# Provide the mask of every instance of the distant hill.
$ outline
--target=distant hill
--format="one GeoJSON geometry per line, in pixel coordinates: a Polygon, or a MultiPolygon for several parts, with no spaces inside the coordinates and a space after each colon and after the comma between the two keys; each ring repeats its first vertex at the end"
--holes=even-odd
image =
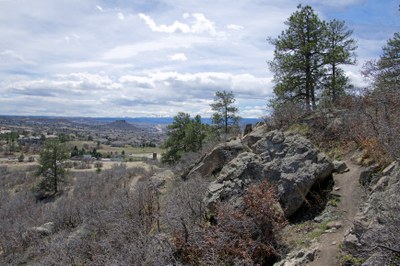
{"type": "Polygon", "coordinates": [[[102,125],[102,127],[111,128],[109,129],[127,130],[134,130],[139,129],[134,125],[129,123],[125,120],[116,120],[113,122],[102,125]]]}

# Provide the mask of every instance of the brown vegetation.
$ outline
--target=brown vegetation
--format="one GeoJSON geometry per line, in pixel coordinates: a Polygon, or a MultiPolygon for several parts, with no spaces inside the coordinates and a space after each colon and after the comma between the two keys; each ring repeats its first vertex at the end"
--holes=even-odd
{"type": "Polygon", "coordinates": [[[33,178],[28,174],[26,179],[21,182],[23,186],[20,191],[9,191],[18,184],[13,181],[19,172],[11,173],[7,172],[3,175],[2,183],[0,216],[2,223],[0,230],[0,262],[4,265],[36,262],[42,264],[77,264],[96,265],[113,264],[117,262],[125,264],[136,264],[140,262],[163,259],[162,254],[157,251],[157,256],[149,252],[154,248],[154,238],[151,232],[154,223],[158,217],[158,200],[156,191],[146,179],[139,183],[135,189],[131,189],[130,183],[133,178],[149,176],[153,174],[141,168],[128,169],[122,165],[109,170],[105,170],[98,174],[94,173],[80,173],[70,190],[64,188],[64,194],[52,202],[44,203],[40,202],[36,203],[33,195],[28,189],[34,182],[33,178]],[[37,228],[48,222],[53,223],[54,233],[49,235],[43,235],[37,228]]]}
{"type": "Polygon", "coordinates": [[[282,211],[278,207],[278,200],[274,188],[264,181],[259,184],[250,187],[244,197],[244,209],[235,209],[227,204],[222,204],[217,207],[217,214],[214,218],[212,224],[206,224],[200,225],[197,232],[199,236],[190,238],[185,234],[176,233],[174,239],[174,243],[177,249],[177,255],[185,264],[194,265],[202,264],[209,265],[235,264],[236,265],[269,265],[275,261],[280,255],[279,232],[286,224],[282,211]]]}

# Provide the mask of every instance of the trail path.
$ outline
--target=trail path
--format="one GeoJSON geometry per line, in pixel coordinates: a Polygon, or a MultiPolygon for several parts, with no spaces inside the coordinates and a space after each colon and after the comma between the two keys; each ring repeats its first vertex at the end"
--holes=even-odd
{"type": "Polygon", "coordinates": [[[335,187],[341,188],[337,191],[331,192],[340,196],[340,201],[338,204],[337,209],[340,218],[336,221],[341,222],[343,226],[333,233],[328,233],[321,236],[319,240],[319,251],[315,260],[307,265],[318,266],[331,266],[338,265],[338,258],[339,249],[338,245],[343,239],[345,232],[351,227],[352,221],[356,214],[362,201],[363,195],[363,191],[359,183],[359,179],[362,169],[360,166],[353,164],[349,158],[345,161],[350,171],[346,172],[346,173],[334,175],[335,187]]]}

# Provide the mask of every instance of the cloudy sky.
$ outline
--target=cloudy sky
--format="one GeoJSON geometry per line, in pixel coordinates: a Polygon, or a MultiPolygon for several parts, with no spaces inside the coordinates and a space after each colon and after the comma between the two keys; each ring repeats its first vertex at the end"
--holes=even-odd
{"type": "MultiPolygon", "coordinates": [[[[181,111],[208,116],[214,93],[219,90],[233,90],[242,117],[260,117],[266,113],[266,102],[272,95],[272,75],[265,62],[272,59],[274,47],[268,44],[266,40],[269,36],[276,37],[285,29],[284,21],[296,10],[300,0],[170,0],[0,0],[0,114],[19,115],[40,115],[109,117],[172,116],[181,111]]],[[[364,82],[359,72],[365,60],[377,58],[387,39],[400,29],[399,0],[308,0],[300,3],[312,5],[322,19],[329,20],[335,18],[346,21],[347,26],[354,31],[354,37],[358,42],[357,59],[357,66],[346,67],[346,71],[356,86],[363,86],[364,82]]]]}

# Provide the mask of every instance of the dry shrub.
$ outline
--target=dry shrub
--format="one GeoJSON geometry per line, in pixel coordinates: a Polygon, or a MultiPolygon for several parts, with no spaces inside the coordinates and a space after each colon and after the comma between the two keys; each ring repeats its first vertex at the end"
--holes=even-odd
{"type": "Polygon", "coordinates": [[[272,109],[272,116],[265,118],[265,122],[272,128],[277,129],[281,129],[286,130],[292,125],[297,123],[303,119],[307,115],[307,111],[305,111],[301,104],[293,102],[277,103],[273,102],[269,104],[272,109]]]}
{"type": "Polygon", "coordinates": [[[0,265],[9,265],[31,264],[38,265],[166,265],[169,260],[171,252],[161,245],[165,242],[156,238],[158,214],[158,193],[147,179],[154,173],[141,168],[128,168],[122,163],[100,173],[82,172],[75,179],[73,188],[61,194],[53,201],[36,203],[33,195],[29,190],[31,179],[25,179],[26,184],[20,177],[17,183],[13,175],[21,173],[7,170],[6,175],[1,179],[0,196],[0,265]],[[39,226],[52,221],[55,225],[55,233],[45,237],[38,235],[27,234],[32,227],[39,226]],[[13,185],[20,185],[20,181],[24,185],[19,192],[13,192],[9,190],[13,185]],[[130,186],[132,179],[143,177],[143,181],[137,183],[135,187],[130,186]]]}
{"type": "Polygon", "coordinates": [[[382,163],[384,165],[388,163],[391,160],[387,152],[382,145],[381,146],[378,140],[378,139],[371,137],[367,137],[361,136],[360,142],[360,146],[367,152],[364,156],[366,158],[370,158],[374,161],[378,163],[382,163]]]}
{"type": "Polygon", "coordinates": [[[400,153],[400,140],[398,137],[400,134],[400,91],[392,90],[385,90],[375,89],[377,90],[363,92],[363,96],[355,96],[349,108],[345,123],[348,132],[359,145],[367,151],[368,156],[377,162],[385,164],[395,159],[399,159],[400,153]]]}
{"type": "Polygon", "coordinates": [[[215,218],[215,224],[211,225],[206,225],[198,228],[201,232],[201,237],[197,239],[188,239],[181,235],[175,235],[174,242],[177,249],[177,255],[185,264],[194,265],[202,264],[209,265],[271,265],[280,256],[279,231],[287,224],[283,214],[277,206],[279,206],[275,188],[264,181],[256,185],[250,186],[243,199],[243,208],[239,209],[234,209],[225,202],[217,207],[217,214],[215,218]]]}

